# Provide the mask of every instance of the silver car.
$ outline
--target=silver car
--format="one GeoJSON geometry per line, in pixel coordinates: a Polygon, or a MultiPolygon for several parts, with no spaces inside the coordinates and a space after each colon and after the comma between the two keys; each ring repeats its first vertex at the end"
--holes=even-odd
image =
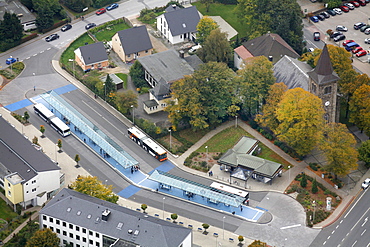
{"type": "Polygon", "coordinates": [[[337,8],[334,8],[333,11],[335,11],[336,14],[341,15],[343,13],[341,9],[337,8]]]}

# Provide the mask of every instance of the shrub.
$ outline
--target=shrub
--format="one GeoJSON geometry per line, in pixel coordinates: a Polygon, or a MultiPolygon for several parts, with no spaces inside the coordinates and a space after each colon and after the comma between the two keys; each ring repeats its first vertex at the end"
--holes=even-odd
{"type": "Polygon", "coordinates": [[[318,169],[317,163],[309,163],[309,166],[312,170],[317,171],[318,169]]]}
{"type": "Polygon", "coordinates": [[[307,179],[305,174],[303,172],[302,177],[300,183],[301,187],[304,188],[307,186],[307,179]]]}
{"type": "Polygon", "coordinates": [[[312,193],[315,194],[319,191],[318,190],[316,179],[314,179],[312,183],[312,193]]]}

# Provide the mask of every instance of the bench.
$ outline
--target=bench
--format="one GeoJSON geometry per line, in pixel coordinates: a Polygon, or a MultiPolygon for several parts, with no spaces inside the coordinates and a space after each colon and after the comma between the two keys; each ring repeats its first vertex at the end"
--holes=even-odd
{"type": "Polygon", "coordinates": [[[201,232],[203,231],[203,228],[198,228],[198,231],[201,232]]]}
{"type": "Polygon", "coordinates": [[[229,242],[234,242],[234,239],[233,238],[229,238],[229,242]]]}
{"type": "Polygon", "coordinates": [[[214,233],[213,235],[214,237],[218,237],[218,233],[214,233]]]}
{"type": "Polygon", "coordinates": [[[153,216],[158,217],[159,217],[159,214],[156,214],[153,216]]]}
{"type": "Polygon", "coordinates": [[[189,230],[190,229],[193,229],[193,225],[188,225],[189,230]]]}

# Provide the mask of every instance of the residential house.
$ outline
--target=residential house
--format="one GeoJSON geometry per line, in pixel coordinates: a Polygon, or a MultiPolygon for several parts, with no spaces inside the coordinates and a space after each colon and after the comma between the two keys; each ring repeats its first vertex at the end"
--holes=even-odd
{"type": "MultiPolygon", "coordinates": [[[[243,43],[242,46],[244,46],[247,51],[254,57],[260,56],[264,56],[268,58],[271,62],[275,63],[281,59],[285,54],[293,58],[298,58],[299,54],[287,43],[277,34],[272,33],[268,33],[261,36],[243,43]]],[[[243,67],[243,62],[239,59],[234,61],[234,66],[238,68],[243,67]]],[[[241,58],[246,55],[242,54],[246,52],[241,49],[239,49],[240,54],[238,54],[241,58]]]]}
{"type": "Polygon", "coordinates": [[[153,50],[153,47],[145,25],[141,25],[143,26],[139,26],[117,32],[112,38],[112,48],[122,60],[124,62],[129,62],[138,58],[139,57],[143,57],[152,54],[153,50]]]}
{"type": "Polygon", "coordinates": [[[154,54],[144,57],[138,59],[145,71],[145,79],[152,88],[149,92],[150,96],[149,100],[144,102],[144,109],[147,114],[150,114],[161,111],[167,106],[166,102],[170,97],[170,86],[173,82],[183,78],[184,76],[193,74],[203,62],[195,55],[184,57],[184,53],[182,51],[178,52],[172,49],[166,51],[154,54]]]}
{"type": "Polygon", "coordinates": [[[31,206],[40,206],[44,203],[60,188],[60,184],[63,183],[64,176],[60,172],[60,168],[41,151],[37,150],[30,141],[26,139],[0,115],[0,185],[5,191],[7,203],[13,205],[15,210],[17,203],[24,208],[31,206]]]}
{"type": "Polygon", "coordinates": [[[249,58],[253,57],[253,55],[242,45],[234,49],[234,67],[239,68],[237,69],[241,69],[244,67],[245,63],[245,61],[249,58]]]}
{"type": "Polygon", "coordinates": [[[193,6],[186,8],[180,8],[176,5],[170,5],[165,11],[165,13],[157,17],[157,29],[165,39],[166,39],[172,44],[176,44],[187,41],[193,41],[196,39],[197,25],[200,19],[200,15],[197,10],[195,6],[193,6]]]}
{"type": "Polygon", "coordinates": [[[276,78],[276,82],[284,82],[289,89],[300,87],[309,92],[319,97],[322,101],[325,112],[324,118],[328,122],[339,122],[339,102],[337,93],[338,87],[338,81],[340,79],[334,70],[331,63],[329,53],[326,45],[325,45],[315,68],[314,69],[306,63],[297,60],[288,56],[285,56],[274,65],[274,75],[276,78]]]}
{"type": "Polygon", "coordinates": [[[49,228],[58,235],[61,241],[61,245],[71,244],[76,247],[89,246],[109,246],[113,247],[124,246],[132,247],[141,246],[182,247],[192,247],[192,230],[176,224],[154,217],[93,197],[66,188],[61,191],[40,211],[39,220],[41,228],[49,228]]]}
{"type": "Polygon", "coordinates": [[[266,183],[269,182],[272,184],[272,180],[276,177],[281,175],[283,167],[281,164],[260,158],[253,155],[259,152],[258,141],[252,138],[247,137],[243,136],[239,141],[233,148],[228,150],[218,161],[218,163],[224,171],[230,173],[230,180],[232,177],[246,181],[250,178],[266,183]]]}
{"type": "Polygon", "coordinates": [[[108,67],[109,64],[108,57],[105,47],[103,42],[100,42],[96,43],[90,44],[80,47],[74,51],[75,55],[75,62],[81,67],[84,72],[89,71],[92,69],[100,69],[108,67]]]}

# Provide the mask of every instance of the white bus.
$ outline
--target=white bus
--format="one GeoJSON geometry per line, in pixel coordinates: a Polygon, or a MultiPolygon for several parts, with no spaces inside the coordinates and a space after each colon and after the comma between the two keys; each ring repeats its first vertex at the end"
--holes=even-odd
{"type": "Polygon", "coordinates": [[[41,117],[42,119],[48,123],[50,122],[51,118],[55,117],[55,115],[46,107],[42,104],[40,103],[34,105],[34,109],[35,113],[41,117]]]}
{"type": "Polygon", "coordinates": [[[132,127],[128,129],[128,133],[129,137],[139,145],[151,155],[161,162],[167,160],[167,152],[155,142],[144,134],[144,133],[139,130],[135,127],[132,127]]]}
{"type": "Polygon", "coordinates": [[[64,137],[65,137],[71,134],[70,129],[63,121],[58,118],[59,117],[53,116],[55,117],[51,119],[50,122],[51,127],[55,129],[58,133],[64,137]]]}
{"type": "Polygon", "coordinates": [[[249,192],[248,192],[231,187],[217,182],[213,182],[210,186],[210,187],[227,192],[241,197],[244,197],[245,199],[243,202],[243,203],[248,205],[249,201],[249,192]]]}

